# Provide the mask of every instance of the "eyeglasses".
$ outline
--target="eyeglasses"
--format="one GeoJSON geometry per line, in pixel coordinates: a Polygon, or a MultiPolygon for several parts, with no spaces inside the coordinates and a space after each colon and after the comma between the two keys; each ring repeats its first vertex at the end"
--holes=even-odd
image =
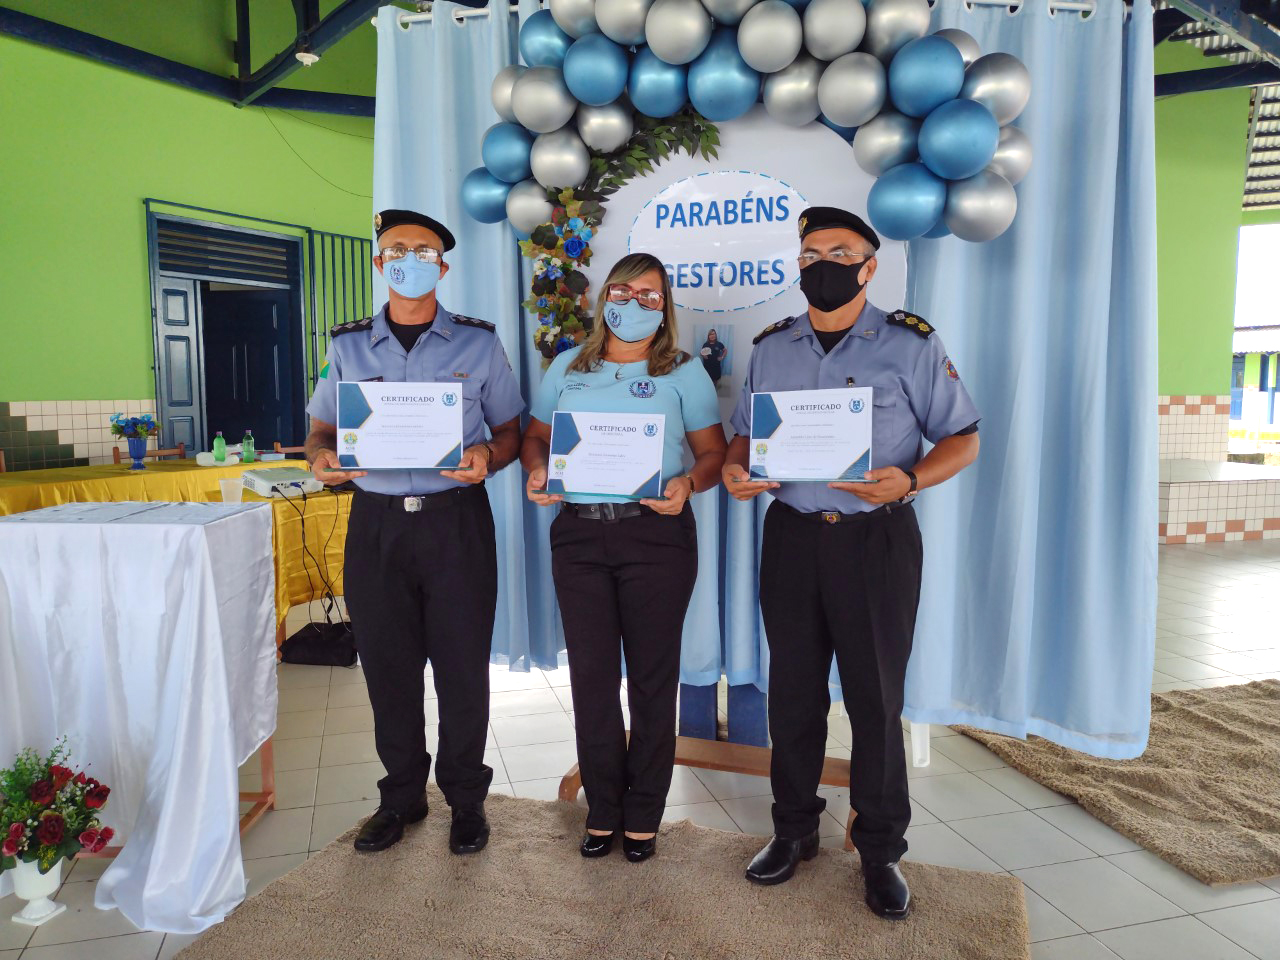
{"type": "Polygon", "coordinates": [[[420,262],[437,264],[441,262],[442,255],[440,251],[425,245],[414,248],[409,248],[403,245],[396,245],[380,250],[380,255],[385,262],[394,262],[402,259],[412,252],[420,262]]]}
{"type": "Polygon", "coordinates": [[[646,290],[636,291],[623,284],[614,284],[607,289],[607,298],[609,302],[617,304],[626,303],[634,299],[644,309],[653,311],[662,309],[664,302],[664,298],[661,292],[653,290],[646,290]]]}
{"type": "Polygon", "coordinates": [[[813,251],[805,251],[798,256],[798,263],[802,269],[822,260],[827,260],[842,265],[851,265],[862,262],[872,258],[874,254],[859,253],[843,248],[836,248],[823,255],[813,251]]]}

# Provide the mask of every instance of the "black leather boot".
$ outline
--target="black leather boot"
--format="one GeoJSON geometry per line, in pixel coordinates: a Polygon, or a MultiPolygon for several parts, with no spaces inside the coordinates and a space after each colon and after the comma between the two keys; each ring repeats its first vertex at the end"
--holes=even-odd
{"type": "Polygon", "coordinates": [[[904,919],[909,915],[911,898],[909,889],[896,861],[888,864],[873,864],[863,861],[862,868],[866,889],[866,903],[873,912],[880,916],[891,919],[904,919]]]}
{"type": "Polygon", "coordinates": [[[812,860],[817,856],[819,845],[819,836],[817,830],[802,839],[791,839],[774,836],[751,862],[746,871],[747,879],[762,886],[783,883],[791,878],[799,862],[812,860]]]}
{"type": "Polygon", "coordinates": [[[381,807],[364,823],[353,843],[355,849],[362,852],[375,852],[387,849],[402,839],[405,826],[422,821],[428,815],[428,802],[424,796],[415,804],[403,812],[387,807],[381,807]]]}
{"type": "Polygon", "coordinates": [[[617,831],[604,835],[597,835],[585,831],[580,846],[580,854],[585,858],[598,858],[606,856],[611,852],[617,831]]]}
{"type": "Polygon", "coordinates": [[[453,808],[449,840],[449,847],[452,853],[460,855],[480,852],[487,844],[490,833],[490,828],[484,813],[483,803],[457,806],[453,808]]]}

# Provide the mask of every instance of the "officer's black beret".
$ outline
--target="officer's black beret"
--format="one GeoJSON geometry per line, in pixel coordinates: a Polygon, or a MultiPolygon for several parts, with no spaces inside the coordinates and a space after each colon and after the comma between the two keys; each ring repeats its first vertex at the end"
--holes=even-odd
{"type": "Polygon", "coordinates": [[[415,211],[396,209],[388,209],[375,214],[374,223],[377,238],[381,237],[383,233],[394,227],[402,225],[416,225],[424,227],[434,232],[440,237],[445,253],[456,246],[455,238],[443,224],[433,218],[415,211]]]}
{"type": "Polygon", "coordinates": [[[877,234],[863,219],[848,211],[839,208],[824,206],[814,206],[805,210],[799,220],[799,234],[802,241],[808,234],[818,230],[840,228],[852,230],[867,240],[875,250],[879,249],[881,242],[877,234]]]}

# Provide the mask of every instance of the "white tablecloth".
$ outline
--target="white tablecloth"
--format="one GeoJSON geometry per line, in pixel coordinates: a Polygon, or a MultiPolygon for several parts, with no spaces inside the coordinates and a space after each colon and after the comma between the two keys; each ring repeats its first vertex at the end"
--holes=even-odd
{"type": "Polygon", "coordinates": [[[0,519],[0,764],[7,764],[23,746],[45,752],[60,735],[67,735],[74,763],[113,789],[102,816],[125,847],[97,883],[96,906],[118,909],[140,928],[180,933],[200,932],[224,918],[245,897],[246,883],[241,858],[237,770],[274,731],[276,713],[274,585],[270,507],[264,504],[76,503],[0,519]]]}

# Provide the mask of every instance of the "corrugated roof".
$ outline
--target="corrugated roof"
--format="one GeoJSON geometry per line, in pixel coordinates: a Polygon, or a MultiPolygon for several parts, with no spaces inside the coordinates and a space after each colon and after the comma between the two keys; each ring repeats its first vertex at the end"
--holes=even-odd
{"type": "Polygon", "coordinates": [[[1233,337],[1233,353],[1237,354],[1250,353],[1280,353],[1280,326],[1266,326],[1268,327],[1236,328],[1233,337]]]}

